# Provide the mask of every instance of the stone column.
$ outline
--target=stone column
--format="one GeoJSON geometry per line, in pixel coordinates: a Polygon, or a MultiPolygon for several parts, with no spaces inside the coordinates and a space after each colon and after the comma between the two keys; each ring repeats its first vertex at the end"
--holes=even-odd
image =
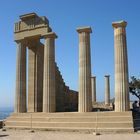
{"type": "Polygon", "coordinates": [[[96,103],[96,76],[92,76],[94,77],[91,77],[91,84],[92,98],[92,103],[96,103]]]}
{"type": "Polygon", "coordinates": [[[45,40],[44,53],[44,73],[43,94],[43,112],[55,112],[56,108],[55,93],[55,38],[57,38],[56,34],[52,32],[49,33],[45,35],[47,36],[44,36],[45,40]]]}
{"type": "Polygon", "coordinates": [[[79,107],[79,112],[88,112],[92,111],[92,103],[91,86],[91,63],[90,46],[90,34],[92,31],[90,27],[81,27],[83,28],[78,28],[77,31],[79,34],[79,104],[78,109],[79,107]]]}
{"type": "Polygon", "coordinates": [[[17,48],[16,61],[16,88],[15,103],[15,113],[21,113],[26,112],[26,45],[24,41],[18,41],[17,44],[18,44],[17,48]]]}
{"type": "Polygon", "coordinates": [[[28,112],[40,112],[42,111],[43,99],[43,65],[44,47],[40,42],[39,38],[31,40],[28,41],[28,112]]]}
{"type": "Polygon", "coordinates": [[[105,75],[105,105],[109,106],[110,104],[110,76],[109,75],[105,75]]]}
{"type": "Polygon", "coordinates": [[[28,45],[28,112],[37,112],[36,108],[35,107],[36,102],[35,99],[35,80],[36,64],[36,47],[37,47],[33,42],[32,40],[32,42],[30,41],[28,45]]]}
{"type": "Polygon", "coordinates": [[[36,78],[37,76],[36,85],[37,89],[36,87],[37,96],[36,99],[37,97],[37,112],[42,112],[43,108],[43,78],[44,64],[44,44],[40,43],[38,47],[37,48],[37,54],[36,63],[37,67],[36,65],[37,73],[36,78]]]}
{"type": "Polygon", "coordinates": [[[113,22],[112,25],[114,29],[114,40],[115,58],[115,111],[119,112],[128,111],[130,109],[129,100],[129,89],[128,72],[128,65],[127,50],[126,33],[125,26],[126,28],[127,22],[123,21],[118,21],[120,22],[113,22]]]}

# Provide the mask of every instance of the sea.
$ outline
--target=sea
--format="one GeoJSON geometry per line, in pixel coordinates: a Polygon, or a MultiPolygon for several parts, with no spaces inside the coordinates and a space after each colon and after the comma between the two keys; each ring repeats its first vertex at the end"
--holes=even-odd
{"type": "Polygon", "coordinates": [[[14,109],[10,107],[11,108],[7,107],[9,108],[0,108],[0,120],[4,120],[5,119],[9,116],[10,116],[11,113],[13,113],[14,109]]]}

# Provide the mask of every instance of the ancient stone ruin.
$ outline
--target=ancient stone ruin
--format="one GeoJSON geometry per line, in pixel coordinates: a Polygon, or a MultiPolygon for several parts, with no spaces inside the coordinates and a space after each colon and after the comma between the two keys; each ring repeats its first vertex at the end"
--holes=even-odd
{"type": "MultiPolygon", "coordinates": [[[[90,41],[90,34],[92,30],[90,26],[77,28],[77,30],[79,37],[79,91],[77,92],[70,89],[65,83],[55,60],[55,40],[57,36],[50,27],[48,19],[45,17],[40,17],[35,13],[31,13],[20,16],[20,21],[15,24],[15,40],[17,44],[16,71],[16,86],[15,107],[15,111],[6,121],[6,128],[29,128],[31,127],[35,129],[46,129],[57,130],[55,129],[76,130],[101,131],[130,132],[134,132],[132,114],[130,110],[128,84],[128,65],[127,52],[126,33],[125,28],[127,24],[125,21],[113,22],[112,25],[114,29],[114,38],[115,60],[115,111],[99,112],[91,112],[95,108],[97,103],[96,96],[96,77],[91,75],[91,64],[90,41]],[[44,38],[45,42],[44,44],[39,40],[44,38]],[[28,79],[27,76],[27,67],[28,69],[28,79]],[[27,63],[27,57],[28,59],[28,66],[27,63]],[[28,58],[27,55],[27,50],[28,52],[28,58]],[[28,99],[28,105],[27,102],[27,97],[28,99]]],[[[105,106],[110,106],[110,76],[105,74],[105,106]]]]}
{"type": "Polygon", "coordinates": [[[22,15],[19,22],[15,23],[15,40],[17,43],[17,49],[16,80],[16,89],[15,112],[21,112],[19,113],[28,112],[46,112],[65,111],[70,110],[68,111],[73,111],[77,110],[77,104],[78,98],[77,100],[78,95],[76,91],[70,90],[68,86],[66,86],[58,67],[55,61],[55,40],[57,36],[52,30],[46,17],[40,17],[34,13],[22,15]],[[27,65],[26,61],[27,57],[27,50],[28,52],[28,97],[26,91],[27,87],[26,88],[27,78],[26,80],[27,74],[26,69],[27,65]],[[40,43],[40,39],[45,39],[45,44],[40,43]],[[27,98],[28,98],[28,106],[27,105],[27,98]]]}

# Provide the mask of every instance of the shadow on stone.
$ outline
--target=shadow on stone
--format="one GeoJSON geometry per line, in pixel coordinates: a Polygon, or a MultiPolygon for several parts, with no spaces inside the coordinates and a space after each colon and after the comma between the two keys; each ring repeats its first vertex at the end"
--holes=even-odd
{"type": "Polygon", "coordinates": [[[133,125],[135,132],[140,131],[140,112],[133,112],[135,111],[132,112],[133,116],[133,125]]]}
{"type": "Polygon", "coordinates": [[[0,137],[6,137],[10,135],[8,135],[0,135],[0,137]]]}
{"type": "Polygon", "coordinates": [[[106,108],[94,108],[93,107],[92,112],[96,112],[100,110],[101,112],[104,111],[113,111],[113,110],[106,108]]]}

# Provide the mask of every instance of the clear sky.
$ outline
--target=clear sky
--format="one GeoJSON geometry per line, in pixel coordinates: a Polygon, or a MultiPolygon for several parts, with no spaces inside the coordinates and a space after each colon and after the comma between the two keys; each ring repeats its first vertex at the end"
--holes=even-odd
{"type": "Polygon", "coordinates": [[[139,61],[140,47],[140,0],[1,0],[0,9],[0,107],[8,107],[14,105],[15,83],[16,65],[16,44],[14,41],[14,33],[13,35],[14,22],[18,21],[20,15],[32,12],[36,12],[38,15],[47,17],[54,32],[58,35],[58,39],[56,41],[56,60],[60,70],[67,85],[72,89],[78,90],[78,34],[75,29],[80,26],[91,26],[94,32],[91,34],[92,74],[97,76],[97,96],[98,100],[104,100],[104,75],[109,74],[111,77],[111,97],[114,97],[114,49],[113,42],[114,44],[113,29],[111,23],[114,21],[122,20],[126,20],[128,22],[127,31],[128,56],[129,60],[129,76],[134,75],[140,78],[140,65],[139,61]]]}

